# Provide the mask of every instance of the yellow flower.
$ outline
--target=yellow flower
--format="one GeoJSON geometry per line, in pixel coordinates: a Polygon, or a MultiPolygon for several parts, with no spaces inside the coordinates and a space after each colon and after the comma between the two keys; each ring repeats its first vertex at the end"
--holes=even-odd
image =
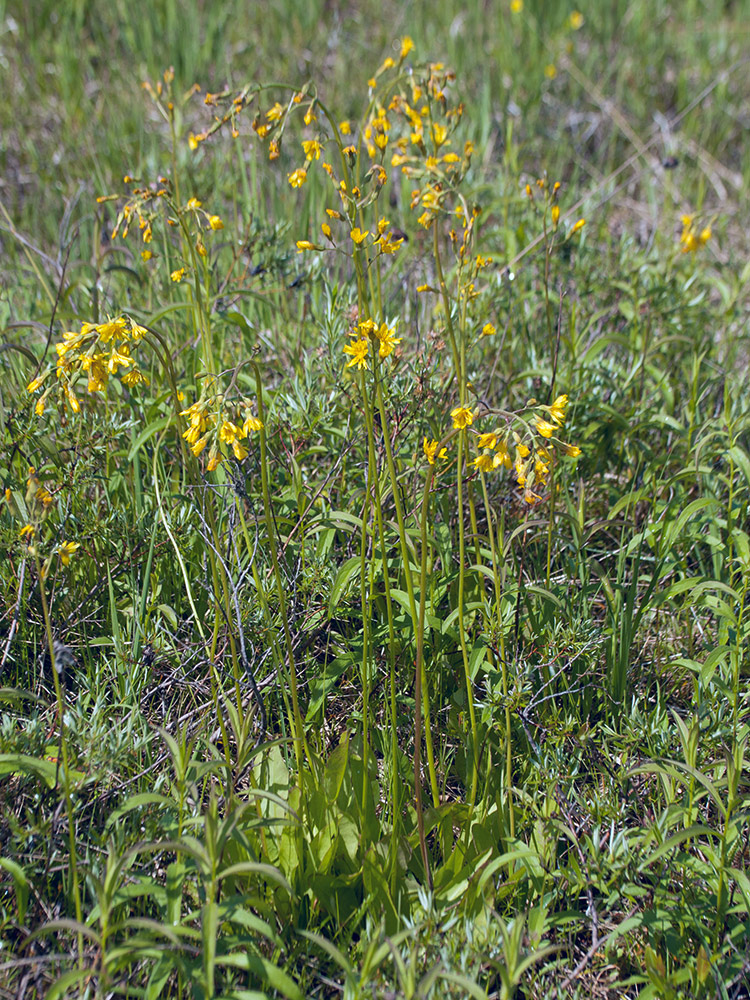
{"type": "Polygon", "coordinates": [[[288,175],[289,184],[294,188],[299,188],[306,182],[307,176],[306,170],[302,168],[298,168],[288,175]]]}
{"type": "Polygon", "coordinates": [[[64,390],[68,404],[73,412],[77,414],[80,412],[80,404],[75,394],[68,384],[66,385],[64,390]]]}
{"type": "Polygon", "coordinates": [[[432,135],[436,146],[439,147],[445,143],[447,136],[447,127],[436,122],[432,127],[432,135]]]}
{"type": "Polygon", "coordinates": [[[44,380],[44,376],[38,376],[28,383],[27,388],[27,392],[34,392],[38,388],[39,388],[44,380]]]}
{"type": "Polygon", "coordinates": [[[569,25],[572,30],[578,30],[582,27],[584,20],[583,16],[580,11],[575,10],[571,12],[568,21],[569,25]]]}
{"type": "Polygon", "coordinates": [[[473,413],[468,407],[458,407],[451,411],[451,416],[453,420],[453,427],[459,429],[463,429],[469,426],[473,423],[473,413]]]}
{"type": "Polygon", "coordinates": [[[350,234],[351,238],[356,245],[361,245],[367,237],[369,235],[369,231],[361,231],[357,226],[351,230],[350,234]]]}
{"type": "Polygon", "coordinates": [[[555,425],[541,418],[537,418],[535,422],[535,426],[539,434],[545,438],[550,438],[556,429],[555,425]]]}
{"type": "Polygon", "coordinates": [[[63,565],[68,566],[72,557],[80,546],[80,543],[70,542],[63,542],[59,549],[60,558],[63,565]]]}
{"type": "Polygon", "coordinates": [[[523,8],[523,0],[511,0],[510,9],[512,13],[517,14],[522,12],[523,8]]]}
{"type": "Polygon", "coordinates": [[[444,446],[438,454],[438,441],[434,440],[428,440],[425,435],[423,442],[423,451],[430,465],[434,465],[436,458],[445,459],[447,456],[447,450],[444,446]]]}
{"type": "MultiPolygon", "coordinates": [[[[533,505],[541,501],[542,497],[535,493],[527,486],[524,493],[524,499],[527,504],[533,505]]],[[[523,485],[519,481],[519,485],[523,485]]]]}
{"type": "Polygon", "coordinates": [[[214,471],[222,461],[222,456],[216,444],[214,444],[209,452],[209,460],[207,466],[207,471],[214,471]]]}
{"type": "Polygon", "coordinates": [[[493,432],[489,432],[480,435],[478,439],[477,444],[480,449],[494,449],[497,444],[497,435],[493,432]]]}
{"type": "Polygon", "coordinates": [[[240,434],[240,429],[232,422],[225,419],[222,423],[219,430],[219,437],[222,442],[232,444],[240,434]]]}
{"type": "Polygon", "coordinates": [[[128,367],[134,363],[132,359],[129,355],[127,345],[124,345],[120,351],[113,349],[107,363],[107,369],[111,374],[116,374],[119,367],[128,367]]]}
{"type": "Polygon", "coordinates": [[[262,422],[256,417],[252,413],[248,412],[242,428],[245,435],[250,434],[248,433],[259,431],[263,426],[262,422]]]}
{"type": "Polygon", "coordinates": [[[379,342],[379,357],[384,360],[393,352],[395,345],[401,342],[401,338],[394,338],[395,330],[388,327],[386,323],[382,323],[379,328],[374,332],[379,342]]]}
{"type": "Polygon", "coordinates": [[[351,134],[351,126],[349,122],[344,120],[339,123],[339,130],[341,134],[347,136],[351,134]]]}
{"type": "Polygon", "coordinates": [[[141,256],[144,262],[148,261],[153,257],[153,253],[150,249],[141,251],[141,256]]]}
{"type": "Polygon", "coordinates": [[[208,433],[191,443],[191,451],[194,456],[198,457],[207,445],[210,436],[208,433]]]}
{"type": "Polygon", "coordinates": [[[350,344],[345,345],[343,352],[351,356],[351,360],[347,362],[346,367],[348,368],[356,365],[358,369],[368,368],[368,364],[367,359],[369,351],[369,341],[363,337],[350,344]]]}
{"type": "Polygon", "coordinates": [[[481,336],[491,336],[495,334],[496,330],[495,326],[492,323],[488,322],[482,327],[481,336]]]}
{"type": "Polygon", "coordinates": [[[298,251],[302,252],[317,249],[317,248],[312,242],[305,240],[297,240],[296,244],[298,251]]]}
{"type": "Polygon", "coordinates": [[[402,60],[414,49],[414,43],[411,37],[407,36],[404,36],[401,41],[401,45],[399,59],[402,60]]]}
{"type": "Polygon", "coordinates": [[[302,145],[307,161],[316,160],[320,158],[321,150],[321,145],[319,141],[315,139],[311,140],[303,140],[302,145]]]}
{"type": "Polygon", "coordinates": [[[557,76],[557,71],[555,65],[550,63],[545,66],[544,72],[545,76],[549,79],[553,79],[557,76]]]}
{"type": "Polygon", "coordinates": [[[148,385],[150,380],[137,368],[134,368],[121,376],[121,380],[124,385],[131,387],[141,383],[148,385]]]}
{"type": "Polygon", "coordinates": [[[232,443],[232,447],[235,458],[239,461],[242,461],[248,455],[248,451],[246,447],[238,440],[234,440],[232,443]]]}
{"type": "Polygon", "coordinates": [[[556,229],[559,221],[560,211],[559,205],[556,204],[552,206],[551,212],[551,216],[553,224],[556,229]]]}
{"type": "Polygon", "coordinates": [[[505,441],[500,441],[497,446],[496,454],[493,459],[493,465],[496,469],[501,465],[505,466],[505,468],[510,469],[512,465],[512,460],[505,441]]]}
{"type": "Polygon", "coordinates": [[[24,538],[31,538],[35,535],[35,530],[34,526],[30,524],[26,524],[19,532],[19,537],[24,538]]]}
{"type": "Polygon", "coordinates": [[[221,218],[217,215],[210,215],[208,219],[209,225],[212,230],[216,231],[220,230],[224,228],[224,224],[221,218]]]}
{"type": "Polygon", "coordinates": [[[562,446],[564,451],[568,456],[573,457],[577,457],[581,455],[581,449],[577,446],[567,443],[562,446]]]}
{"type": "Polygon", "coordinates": [[[189,444],[194,445],[200,436],[204,427],[199,424],[194,423],[183,433],[183,437],[189,444]]]}
{"type": "Polygon", "coordinates": [[[487,453],[483,453],[475,458],[473,461],[473,465],[479,470],[483,472],[490,472],[494,467],[493,455],[487,453]]]}
{"type": "Polygon", "coordinates": [[[275,121],[280,119],[284,113],[284,108],[280,103],[276,102],[273,107],[266,112],[266,117],[268,121],[275,121]]]}
{"type": "Polygon", "coordinates": [[[182,281],[185,274],[185,267],[172,271],[170,277],[173,282],[178,283],[182,281]]]}
{"type": "Polygon", "coordinates": [[[586,222],[585,218],[581,218],[575,223],[570,232],[571,236],[577,232],[582,229],[586,222]]]}
{"type": "Polygon", "coordinates": [[[200,200],[195,197],[192,197],[188,200],[186,208],[189,210],[196,210],[200,208],[202,204],[200,200]]]}
{"type": "Polygon", "coordinates": [[[109,372],[107,367],[102,363],[107,355],[101,354],[93,358],[84,359],[86,363],[82,363],[82,368],[88,371],[88,381],[87,390],[91,393],[105,390],[107,385],[109,372]]]}
{"type": "MultiPolygon", "coordinates": [[[[96,328],[100,341],[105,343],[114,338],[120,336],[124,333],[126,326],[126,321],[121,317],[114,320],[110,320],[105,323],[97,325],[96,328]]],[[[82,334],[89,332],[82,329],[82,334]]]]}
{"type": "Polygon", "coordinates": [[[565,422],[565,414],[568,403],[568,397],[566,393],[557,397],[549,408],[549,413],[553,422],[560,425],[565,422]]]}

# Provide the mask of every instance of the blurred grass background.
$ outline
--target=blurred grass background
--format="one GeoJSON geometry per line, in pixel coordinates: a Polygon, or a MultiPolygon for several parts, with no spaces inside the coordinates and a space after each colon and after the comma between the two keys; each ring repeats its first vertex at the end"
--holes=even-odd
{"type": "MultiPolygon", "coordinates": [[[[516,13],[508,2],[381,3],[362,0],[354,5],[320,0],[261,3],[160,0],[138,7],[123,0],[37,0],[32,4],[13,1],[0,4],[0,51],[5,97],[0,108],[0,197],[17,227],[52,246],[61,243],[60,222],[87,210],[91,196],[109,190],[125,170],[158,173],[161,142],[142,83],[173,65],[178,91],[198,82],[205,91],[238,86],[249,80],[300,83],[313,76],[323,99],[335,95],[340,113],[358,114],[357,99],[373,70],[392,49],[399,34],[411,34],[419,50],[457,69],[457,88],[471,110],[472,130],[486,168],[506,157],[535,177],[544,170],[584,195],[631,157],[636,160],[618,179],[630,181],[610,203],[613,231],[633,226],[647,240],[656,225],[675,224],[660,211],[697,209],[704,215],[746,205],[750,159],[747,154],[750,6],[747,2],[636,0],[580,4],[581,28],[572,29],[570,3],[526,0],[516,13]]],[[[748,244],[740,218],[728,211],[727,243],[744,254],[748,244]]],[[[266,193],[279,218],[294,195],[279,180],[266,193]]],[[[242,150],[247,158],[260,156],[256,146],[242,150]]],[[[199,100],[189,107],[204,122],[199,100]]]]}

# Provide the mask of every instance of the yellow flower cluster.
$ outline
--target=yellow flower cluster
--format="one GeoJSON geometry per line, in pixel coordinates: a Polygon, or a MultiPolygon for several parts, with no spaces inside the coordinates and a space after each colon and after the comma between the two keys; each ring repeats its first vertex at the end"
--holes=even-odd
{"type": "MultiPolygon", "coordinates": [[[[293,95],[284,105],[276,101],[266,112],[258,111],[252,127],[259,138],[269,142],[269,159],[276,159],[289,117],[298,108],[304,111],[303,122],[313,131],[300,141],[305,160],[287,174],[289,184],[297,189],[306,183],[310,169],[318,162],[329,177],[343,210],[327,209],[329,218],[342,220],[355,247],[374,247],[379,255],[395,253],[404,241],[400,233],[380,228],[374,240],[366,243],[371,233],[362,226],[362,210],[376,200],[388,178],[387,161],[421,184],[412,197],[413,207],[420,207],[419,222],[427,228],[440,211],[448,211],[445,204],[468,168],[474,146],[467,142],[459,152],[452,149],[452,138],[464,106],[450,104],[448,94],[455,75],[440,63],[431,63],[418,75],[417,69],[404,75],[402,65],[415,47],[408,36],[400,40],[397,55],[387,57],[368,83],[374,95],[366,120],[362,123],[358,143],[344,144],[353,131],[350,122],[329,123],[328,132],[316,116],[321,107],[307,88],[293,95]],[[336,144],[342,160],[342,171],[338,176],[331,164],[324,159],[327,146],[336,144]],[[369,169],[354,170],[361,147],[373,162],[369,169]],[[358,184],[352,184],[352,176],[362,177],[358,184]]],[[[224,99],[229,106],[224,117],[216,118],[207,135],[231,121],[255,98],[246,90],[231,99],[229,94],[210,95],[212,107],[224,99]]],[[[320,226],[325,237],[334,248],[343,242],[334,236],[328,221],[320,226]]],[[[296,241],[299,252],[323,249],[308,238],[296,241]]],[[[476,214],[464,213],[467,226],[474,222],[476,214]]],[[[378,226],[390,225],[385,219],[378,226]]]]}
{"type": "MultiPolygon", "coordinates": [[[[165,203],[171,212],[175,212],[185,220],[194,220],[199,231],[195,244],[196,251],[202,256],[206,257],[207,251],[203,239],[203,232],[218,231],[224,228],[224,223],[219,215],[211,213],[204,208],[201,200],[194,196],[188,199],[184,206],[175,206],[171,200],[172,194],[168,177],[158,177],[158,186],[150,187],[132,187],[118,213],[112,233],[112,240],[120,236],[124,239],[128,236],[132,224],[136,221],[141,234],[142,241],[146,246],[140,254],[144,262],[152,259],[154,254],[148,245],[152,243],[155,225],[162,214],[161,203],[165,203]]],[[[120,195],[109,195],[97,198],[98,202],[104,202],[120,200],[120,195]]],[[[135,183],[132,177],[126,175],[122,182],[130,186],[135,183]]],[[[167,223],[173,227],[178,224],[172,216],[167,214],[167,223]]]]}
{"type": "Polygon", "coordinates": [[[80,412],[80,402],[75,392],[75,384],[83,373],[87,379],[87,392],[105,392],[110,375],[117,375],[128,388],[143,383],[148,384],[148,379],[138,367],[131,355],[131,348],[138,344],[148,331],[129,317],[119,317],[99,324],[83,323],[79,331],[64,331],[61,341],[54,345],[58,361],[28,382],[27,389],[31,394],[41,387],[54,372],[57,381],[48,386],[35,404],[35,411],[38,416],[42,415],[50,395],[56,384],[61,403],[68,406],[74,413],[80,412]]]}
{"type": "Polygon", "coordinates": [[[247,456],[248,451],[243,441],[252,433],[260,430],[264,424],[254,415],[252,405],[249,400],[243,398],[236,404],[229,405],[221,394],[204,397],[180,413],[188,418],[189,427],[183,434],[183,438],[187,441],[194,456],[198,456],[208,447],[208,456],[207,471],[214,471],[227,455],[227,446],[231,447],[234,456],[239,462],[247,456]]]}
{"type": "MultiPolygon", "coordinates": [[[[28,467],[25,496],[22,503],[16,492],[9,487],[5,489],[2,499],[11,516],[21,521],[22,525],[18,532],[18,537],[27,547],[27,551],[32,555],[40,555],[35,540],[41,537],[43,523],[54,508],[54,498],[48,487],[41,482],[36,468],[28,467]]],[[[46,577],[54,556],[58,555],[63,567],[67,567],[80,546],[77,542],[59,540],[60,530],[56,530],[58,540],[43,562],[41,568],[42,579],[46,577]]]]}
{"type": "MultiPolygon", "coordinates": [[[[529,405],[538,411],[531,424],[522,420],[526,442],[520,434],[509,426],[499,427],[492,431],[476,434],[476,444],[479,452],[471,463],[478,472],[486,473],[503,468],[513,470],[518,485],[524,489],[524,498],[530,505],[538,502],[543,498],[533,489],[546,488],[552,456],[550,449],[551,439],[569,456],[576,457],[582,453],[578,447],[558,440],[556,436],[564,423],[568,404],[568,395],[559,395],[551,405],[541,405],[532,400],[529,405]]],[[[465,430],[473,425],[476,413],[466,406],[458,406],[450,412],[454,429],[465,430]]],[[[446,449],[442,449],[438,455],[439,442],[425,438],[423,444],[424,455],[432,466],[437,457],[446,458],[446,449]]]]}
{"type": "Polygon", "coordinates": [[[378,357],[383,361],[392,354],[397,344],[401,343],[401,339],[395,336],[395,327],[389,327],[386,321],[378,324],[371,318],[358,323],[356,328],[348,333],[350,337],[355,338],[351,343],[344,346],[343,352],[351,357],[346,366],[347,368],[356,366],[358,369],[369,368],[368,361],[370,342],[377,351],[378,357]]]}
{"type": "Polygon", "coordinates": [[[683,229],[680,237],[681,249],[683,253],[695,253],[711,239],[712,233],[710,226],[706,226],[702,230],[698,231],[695,225],[695,215],[691,214],[685,214],[681,216],[681,221],[683,229]]]}

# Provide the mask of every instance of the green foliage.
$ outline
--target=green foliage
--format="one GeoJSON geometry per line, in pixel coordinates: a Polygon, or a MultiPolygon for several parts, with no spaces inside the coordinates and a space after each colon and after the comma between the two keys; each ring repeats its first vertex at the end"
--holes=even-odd
{"type": "Polygon", "coordinates": [[[0,227],[5,267],[0,282],[0,546],[0,969],[9,993],[56,997],[535,997],[729,998],[748,991],[748,636],[750,444],[747,401],[747,167],[742,158],[741,12],[721,3],[588,5],[579,16],[561,3],[332,6],[158,1],[141,8],[78,2],[0,5],[0,54],[10,85],[0,116],[0,227]]]}

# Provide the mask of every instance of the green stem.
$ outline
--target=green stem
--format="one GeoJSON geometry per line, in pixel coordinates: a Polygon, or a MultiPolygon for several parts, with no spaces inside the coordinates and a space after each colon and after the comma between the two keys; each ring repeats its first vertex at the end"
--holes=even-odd
{"type": "Polygon", "coordinates": [[[472,739],[472,773],[469,805],[470,811],[475,805],[478,780],[478,752],[479,748],[472,685],[466,639],[464,615],[465,565],[465,527],[463,513],[463,455],[465,440],[465,431],[460,431],[458,445],[457,486],[458,525],[459,533],[459,565],[458,610],[459,639],[464,669],[466,689],[472,739]]]}
{"type": "Polygon", "coordinates": [[[505,747],[506,785],[508,800],[511,839],[515,833],[512,770],[511,718],[508,694],[508,682],[505,643],[505,632],[502,617],[502,579],[492,515],[484,473],[480,472],[492,561],[500,655],[505,723],[505,747]]]}
{"type": "Polygon", "coordinates": [[[304,730],[299,704],[298,686],[295,657],[288,620],[284,587],[279,564],[269,486],[267,460],[267,440],[265,426],[262,379],[257,362],[251,361],[255,373],[258,413],[261,426],[259,433],[260,439],[260,456],[263,503],[268,541],[282,622],[287,655],[294,724],[293,736],[298,772],[301,776],[303,752],[310,770],[314,774],[311,757],[304,730]]]}
{"type": "MultiPolygon", "coordinates": [[[[39,583],[39,588],[52,675],[54,683],[60,730],[60,753],[62,758],[63,788],[68,824],[70,868],[76,919],[78,924],[82,924],[82,910],[79,886],[73,804],[70,783],[70,771],[64,714],[64,696],[55,658],[53,633],[44,583],[43,569],[38,552],[35,548],[34,555],[39,583]]],[[[83,936],[79,930],[77,937],[79,965],[82,969],[84,955],[83,948],[83,936]]]]}

